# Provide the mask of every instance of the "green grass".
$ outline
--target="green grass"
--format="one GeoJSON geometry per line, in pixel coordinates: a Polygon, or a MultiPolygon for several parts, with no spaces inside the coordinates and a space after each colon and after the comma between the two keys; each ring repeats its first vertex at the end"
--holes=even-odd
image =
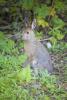
{"type": "Polygon", "coordinates": [[[23,62],[25,61],[27,57],[26,54],[20,54],[18,50],[18,48],[15,48],[15,44],[14,41],[11,40],[6,38],[2,32],[0,35],[1,35],[0,38],[1,38],[0,41],[0,100],[36,100],[34,99],[41,100],[53,100],[51,99],[60,100],[64,100],[62,99],[66,100],[66,96],[67,94],[65,90],[61,87],[58,86],[57,83],[58,80],[55,75],[52,75],[48,74],[48,72],[44,70],[45,71],[40,71],[38,75],[38,76],[33,77],[32,73],[32,69],[31,71],[29,64],[26,68],[23,68],[21,67],[23,62]]]}

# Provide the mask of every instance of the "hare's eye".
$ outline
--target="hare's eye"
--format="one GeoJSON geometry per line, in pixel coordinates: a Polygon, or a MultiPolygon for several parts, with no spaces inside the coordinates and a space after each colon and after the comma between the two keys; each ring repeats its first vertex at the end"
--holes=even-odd
{"type": "Polygon", "coordinates": [[[29,32],[26,33],[29,34],[29,32]]]}

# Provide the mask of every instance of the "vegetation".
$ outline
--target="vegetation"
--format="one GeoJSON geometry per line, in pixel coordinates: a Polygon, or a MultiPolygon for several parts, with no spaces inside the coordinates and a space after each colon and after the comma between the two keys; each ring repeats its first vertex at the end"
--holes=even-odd
{"type": "Polygon", "coordinates": [[[67,98],[67,91],[66,93],[67,87],[67,59],[66,55],[67,45],[67,34],[66,25],[67,27],[66,20],[66,11],[67,5],[66,7],[67,1],[67,0],[24,0],[0,0],[0,24],[0,100],[55,100],[66,100],[67,98]],[[49,51],[51,54],[53,61],[55,69],[56,69],[54,74],[52,75],[51,75],[46,71],[48,70],[40,71],[39,71],[38,75],[33,75],[34,73],[32,69],[31,69],[29,64],[26,68],[23,68],[23,64],[27,58],[26,54],[23,51],[22,53],[22,49],[24,46],[23,42],[22,40],[17,38],[16,40],[12,38],[9,38],[9,35],[12,35],[14,32],[15,36],[18,32],[19,37],[21,35],[21,31],[24,26],[24,17],[28,18],[29,22],[32,22],[32,19],[35,18],[37,22],[36,27],[36,36],[37,38],[43,40],[44,38],[48,38],[47,39],[46,43],[48,40],[51,44],[51,49],[50,47],[49,51]]]}

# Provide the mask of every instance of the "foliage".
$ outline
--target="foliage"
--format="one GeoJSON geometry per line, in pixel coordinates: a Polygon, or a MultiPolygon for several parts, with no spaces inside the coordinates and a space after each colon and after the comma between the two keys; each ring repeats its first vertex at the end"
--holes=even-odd
{"type": "MultiPolygon", "coordinates": [[[[29,65],[25,68],[23,68],[23,64],[27,58],[26,54],[22,53],[20,55],[20,51],[19,50],[24,47],[23,42],[21,41],[16,44],[13,40],[7,38],[5,34],[4,36],[4,33],[0,31],[0,100],[27,100],[49,100],[66,100],[67,98],[67,93],[62,86],[62,85],[59,84],[55,75],[51,75],[46,71],[40,71],[37,77],[34,78],[32,74],[33,72],[29,65]]],[[[62,28],[67,24],[63,21],[65,16],[64,14],[65,9],[66,11],[66,3],[67,1],[55,0],[53,5],[53,2],[51,3],[52,0],[41,0],[45,3],[38,3],[41,2],[40,0],[14,0],[16,1],[10,0],[0,0],[1,9],[0,14],[1,16],[0,21],[7,22],[7,25],[10,24],[12,25],[14,31],[15,31],[14,29],[19,30],[18,26],[20,26],[21,27],[22,22],[18,25],[17,22],[18,23],[21,21],[19,20],[23,21],[23,16],[22,18],[23,13],[23,9],[25,11],[32,11],[34,14],[33,18],[34,17],[35,17],[37,21],[37,25],[43,27],[43,30],[47,25],[49,31],[47,32],[49,36],[53,36],[50,39],[51,44],[52,42],[52,46],[51,50],[55,53],[61,52],[61,53],[66,50],[67,50],[67,43],[63,42],[62,40],[64,37],[66,33],[66,29],[62,28]],[[59,11],[60,17],[58,14],[59,11]],[[62,11],[63,13],[61,13],[62,11]],[[16,21],[16,23],[14,22],[16,21]]],[[[65,65],[62,67],[65,69],[64,72],[64,81],[67,82],[67,66],[65,65]]],[[[37,38],[41,39],[44,35],[42,33],[44,32],[40,31],[42,32],[36,32],[36,34],[37,38]]],[[[65,62],[67,59],[67,57],[65,57],[65,62]]],[[[24,26],[23,24],[22,26],[24,26]]]]}
{"type": "Polygon", "coordinates": [[[56,14],[55,8],[50,7],[50,14],[51,16],[55,16],[56,14]]]}
{"type": "Polygon", "coordinates": [[[3,3],[7,2],[5,1],[7,0],[0,0],[0,4],[3,3]]]}
{"type": "Polygon", "coordinates": [[[51,35],[58,40],[59,40],[63,39],[64,35],[65,34],[62,34],[60,30],[56,28],[54,28],[48,33],[51,35]]]}
{"type": "MultiPolygon", "coordinates": [[[[30,100],[34,100],[36,98],[40,100],[44,99],[48,100],[53,99],[53,96],[56,100],[56,98],[60,98],[58,99],[60,100],[64,97],[65,99],[66,95],[66,92],[64,90],[63,91],[61,87],[60,90],[57,86],[56,82],[57,80],[55,76],[54,75],[50,75],[47,71],[47,70],[40,71],[42,70],[40,70],[38,75],[35,79],[32,74],[32,70],[31,70],[29,65],[25,68],[21,68],[22,63],[24,63],[24,62],[27,58],[26,54],[23,54],[19,55],[21,54],[17,55],[19,54],[14,55],[13,53],[6,54],[5,50],[6,50],[4,47],[4,51],[2,50],[3,48],[2,48],[0,52],[0,99],[2,100],[6,100],[4,99],[8,100],[8,99],[12,100],[16,100],[16,97],[19,100],[23,100],[27,99],[30,100]],[[37,82],[39,82],[38,84],[40,84],[40,86],[38,89],[37,86],[38,86],[37,83],[37,82]],[[40,95],[37,95],[37,93],[40,93],[40,95]],[[33,85],[34,83],[35,85],[35,86],[33,85]]],[[[3,33],[1,33],[0,36],[2,38],[1,45],[3,41],[3,39],[6,40],[6,39],[3,33]]],[[[4,44],[3,44],[3,46],[8,46],[4,44]]],[[[10,40],[11,39],[7,40],[10,41],[10,40]]],[[[9,46],[8,48],[10,48],[9,46]]],[[[16,53],[16,50],[15,51],[16,53]]]]}
{"type": "Polygon", "coordinates": [[[43,85],[46,85],[46,87],[52,90],[53,89],[55,89],[55,85],[54,85],[56,82],[56,77],[55,76],[51,76],[50,73],[49,75],[47,70],[44,71],[40,72],[40,80],[43,85]]]}
{"type": "MultiPolygon", "coordinates": [[[[11,52],[10,48],[10,46],[12,47],[14,46],[10,45],[11,46],[4,45],[6,44],[5,43],[3,44],[4,38],[6,41],[6,39],[3,33],[1,32],[0,36],[1,40],[2,38],[1,45],[2,43],[3,45],[3,47],[5,46],[6,47],[4,48],[3,48],[0,47],[1,49],[2,51],[0,53],[0,99],[3,100],[7,99],[14,100],[16,99],[18,93],[19,95],[19,100],[21,100],[21,98],[26,98],[26,97],[28,94],[29,96],[28,91],[24,90],[23,91],[21,94],[21,89],[17,83],[19,82],[19,84],[25,80],[27,81],[25,82],[29,82],[31,78],[31,75],[30,68],[28,67],[24,69],[21,68],[22,63],[24,63],[24,62],[27,57],[24,53],[24,55],[18,55],[18,53],[15,57],[12,53],[10,53],[11,52]],[[8,52],[6,55],[6,49],[7,47],[9,49],[10,50],[9,55],[8,52]],[[23,94],[26,93],[25,95],[23,94]],[[3,50],[4,49],[4,52],[3,50]]],[[[10,42],[13,43],[13,41],[9,39],[8,42],[12,41],[10,42]]],[[[29,98],[31,98],[30,95],[29,98]]]]}
{"type": "Polygon", "coordinates": [[[23,5],[23,9],[24,8],[28,10],[32,9],[34,5],[34,0],[24,0],[22,1],[23,5]]]}
{"type": "Polygon", "coordinates": [[[59,18],[57,17],[59,16],[55,16],[53,17],[52,17],[51,21],[51,25],[54,27],[62,28],[65,24],[64,21],[59,18]]]}
{"type": "Polygon", "coordinates": [[[53,40],[54,43],[53,43],[52,47],[52,51],[56,53],[61,52],[61,53],[65,50],[67,49],[67,43],[61,42],[59,42],[61,43],[57,42],[57,40],[54,38],[53,38],[52,37],[51,43],[52,41],[53,40]],[[56,40],[54,40],[53,39],[54,39],[56,40]]]}
{"type": "Polygon", "coordinates": [[[30,66],[28,66],[22,70],[19,71],[17,75],[17,79],[21,82],[23,81],[30,82],[32,78],[31,75],[31,71],[30,66]]]}
{"type": "Polygon", "coordinates": [[[42,39],[43,37],[43,33],[41,32],[36,32],[36,38],[38,39],[42,39]]]}
{"type": "Polygon", "coordinates": [[[5,37],[1,31],[0,33],[0,50],[3,52],[10,53],[14,47],[15,44],[13,43],[15,42],[6,38],[5,37]]]}
{"type": "Polygon", "coordinates": [[[0,39],[4,39],[4,35],[3,32],[0,31],[0,39]]]}
{"type": "Polygon", "coordinates": [[[58,40],[62,40],[63,39],[65,34],[63,32],[62,34],[61,28],[62,30],[62,26],[63,28],[65,24],[64,21],[59,18],[57,17],[59,16],[54,16],[53,18],[52,16],[51,23],[51,24],[53,28],[49,28],[51,29],[48,33],[48,34],[53,36],[52,37],[50,40],[54,46],[55,46],[58,40]]]}
{"type": "Polygon", "coordinates": [[[37,24],[40,26],[45,27],[49,26],[48,22],[42,19],[38,18],[37,20],[37,24]]]}
{"type": "Polygon", "coordinates": [[[40,18],[45,18],[48,14],[49,16],[49,7],[48,9],[47,5],[43,5],[35,7],[34,12],[36,16],[40,18]]]}
{"type": "Polygon", "coordinates": [[[58,0],[55,1],[55,6],[56,10],[60,12],[62,9],[63,11],[65,6],[64,3],[62,1],[58,0]]]}

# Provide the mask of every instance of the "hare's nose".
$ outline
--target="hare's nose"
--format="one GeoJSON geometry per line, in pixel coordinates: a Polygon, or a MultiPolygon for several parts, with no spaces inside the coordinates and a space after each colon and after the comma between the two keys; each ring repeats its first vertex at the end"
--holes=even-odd
{"type": "Polygon", "coordinates": [[[29,34],[29,32],[26,33],[29,34]]]}

